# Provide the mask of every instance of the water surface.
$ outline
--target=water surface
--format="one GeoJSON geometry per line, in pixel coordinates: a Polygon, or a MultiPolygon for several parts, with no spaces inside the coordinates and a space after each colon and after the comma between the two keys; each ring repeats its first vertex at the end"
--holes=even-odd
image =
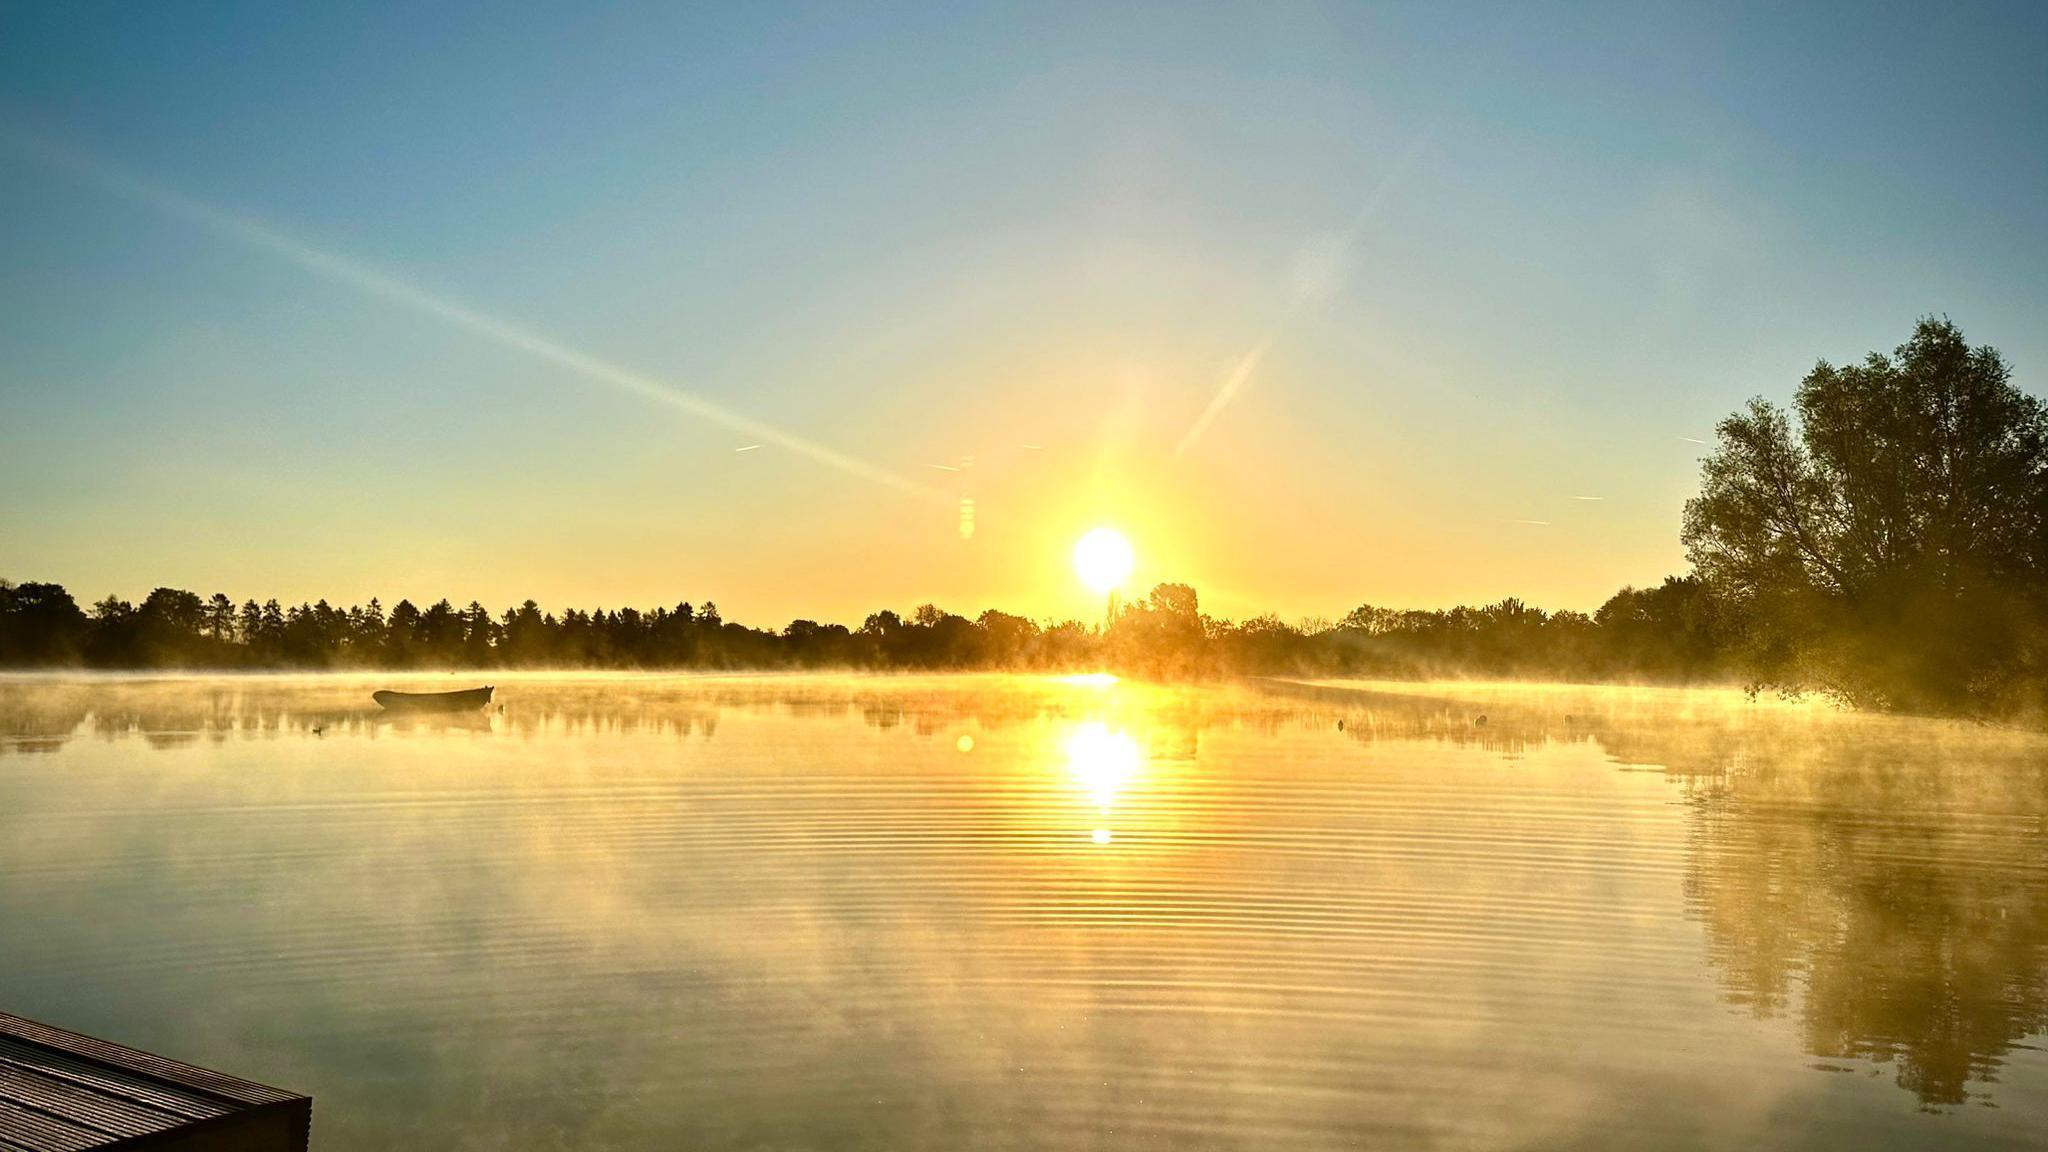
{"type": "Polygon", "coordinates": [[[1086,679],[605,677],[501,680],[502,710],[460,719],[386,719],[365,708],[369,688],[453,685],[334,679],[0,680],[0,1007],[315,1094],[315,1148],[1270,1148],[2024,1147],[2048,1130],[2048,741],[2009,732],[1680,691],[1260,683],[1174,688],[1086,679]]]}

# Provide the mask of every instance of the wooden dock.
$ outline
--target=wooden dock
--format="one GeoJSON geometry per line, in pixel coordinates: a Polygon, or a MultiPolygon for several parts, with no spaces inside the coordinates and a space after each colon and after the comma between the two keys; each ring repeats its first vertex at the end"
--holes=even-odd
{"type": "Polygon", "coordinates": [[[308,1146],[312,1102],[309,1097],[262,1085],[0,1012],[0,1152],[85,1152],[90,1149],[158,1149],[164,1152],[303,1152],[308,1146]]]}

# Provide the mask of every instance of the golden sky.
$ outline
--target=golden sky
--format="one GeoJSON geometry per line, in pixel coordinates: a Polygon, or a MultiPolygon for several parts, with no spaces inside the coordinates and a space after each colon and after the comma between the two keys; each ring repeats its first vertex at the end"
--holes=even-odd
{"type": "Polygon", "coordinates": [[[0,69],[0,578],[63,581],[85,600],[166,584],[234,597],[606,606],[717,602],[729,618],[775,627],[797,616],[854,623],[883,606],[1092,618],[1101,607],[1068,565],[1074,539],[1107,523],[1135,542],[1131,592],[1180,580],[1220,615],[1339,616],[1361,602],[1420,608],[1503,598],[1590,611],[1617,588],[1682,571],[1677,521],[1714,422],[1755,394],[1784,397],[1813,362],[1893,345],[1920,315],[1943,310],[2027,374],[2048,355],[2038,314],[2043,154],[2010,147],[2042,85],[2026,36],[1983,23],[1814,25],[1788,13],[1633,12],[1587,25],[1497,9],[1476,20],[1427,7],[1146,14],[1086,6],[1067,12],[778,20],[762,12],[651,11],[606,22],[527,12],[487,39],[463,35],[459,17],[371,9],[238,20],[230,13],[135,12],[93,24],[59,10],[12,12],[0,69]],[[445,50],[393,57],[394,35],[445,50]],[[1873,68],[1909,43],[1914,69],[1873,68]]]}

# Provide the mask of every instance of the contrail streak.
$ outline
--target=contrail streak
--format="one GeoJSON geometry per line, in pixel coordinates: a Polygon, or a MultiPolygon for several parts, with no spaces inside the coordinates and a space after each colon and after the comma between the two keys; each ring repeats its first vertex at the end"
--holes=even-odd
{"type": "Polygon", "coordinates": [[[311,245],[284,231],[233,214],[145,178],[117,164],[50,142],[0,121],[0,136],[30,155],[89,184],[268,253],[317,276],[436,319],[585,378],[739,432],[751,440],[773,444],[852,475],[923,497],[951,502],[950,496],[827,446],[769,424],[626,367],[570,347],[543,334],[420,288],[374,265],[311,245]]]}
{"type": "MultiPolygon", "coordinates": [[[[1175,447],[1174,455],[1179,456],[1189,452],[1250,380],[1282,333],[1311,305],[1326,297],[1336,283],[1297,283],[1288,302],[1266,333],[1240,360],[1175,447]]],[[[1340,281],[1342,264],[1356,245],[1366,224],[1412,167],[1427,135],[1420,137],[1405,150],[1386,176],[1374,187],[1325,255],[1328,279],[1340,281]]]]}

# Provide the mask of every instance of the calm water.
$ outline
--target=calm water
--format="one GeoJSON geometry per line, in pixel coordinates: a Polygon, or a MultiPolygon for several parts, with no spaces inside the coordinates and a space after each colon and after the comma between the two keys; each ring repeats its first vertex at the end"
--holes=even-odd
{"type": "Polygon", "coordinates": [[[1284,685],[1164,689],[1127,683],[967,677],[505,680],[494,713],[465,721],[384,721],[364,710],[368,680],[0,681],[0,1007],[314,1093],[316,1149],[449,1149],[2038,1147],[2048,1124],[2048,742],[2012,733],[1675,692],[1284,685]]]}

